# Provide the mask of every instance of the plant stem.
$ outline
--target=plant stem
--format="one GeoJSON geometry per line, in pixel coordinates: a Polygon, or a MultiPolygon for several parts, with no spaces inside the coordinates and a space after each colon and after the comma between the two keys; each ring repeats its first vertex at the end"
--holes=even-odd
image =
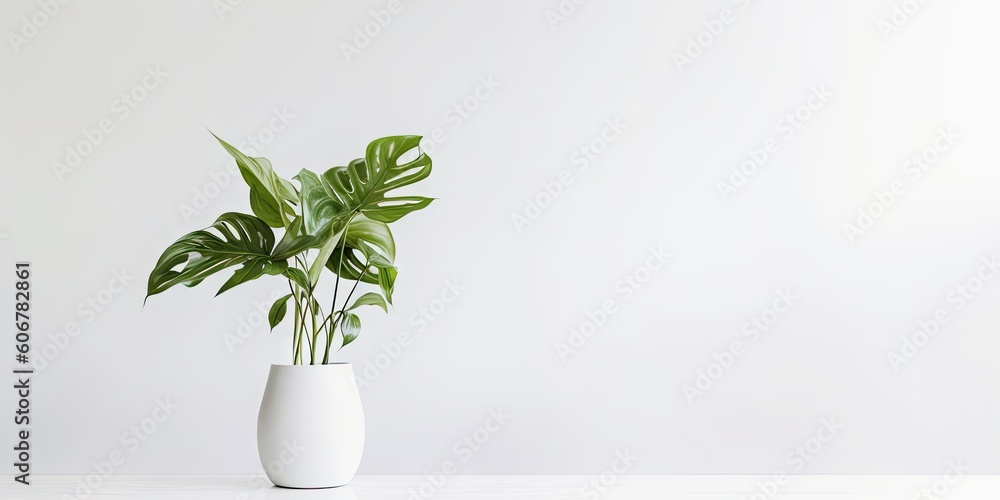
{"type": "MultiPolygon", "coordinates": [[[[352,288],[347,297],[341,310],[341,314],[344,313],[351,298],[358,285],[361,281],[360,277],[355,283],[352,288]]],[[[365,268],[367,271],[368,262],[366,259],[365,268]]]]}
{"type": "MultiPolygon", "coordinates": [[[[328,332],[323,364],[328,364],[330,352],[332,345],[332,338],[336,331],[336,326],[345,318],[348,305],[352,296],[360,282],[364,272],[367,272],[369,261],[367,258],[362,269],[362,274],[355,282],[343,304],[338,316],[334,319],[328,332]]],[[[334,310],[331,314],[332,318],[337,312],[334,304],[334,310]]]]}
{"type": "MultiPolygon", "coordinates": [[[[326,347],[323,364],[327,364],[329,359],[330,350],[332,346],[332,338],[336,331],[336,328],[340,321],[343,320],[346,315],[346,309],[354,292],[361,281],[361,277],[355,282],[344,303],[341,310],[337,311],[334,303],[334,309],[321,326],[325,325],[332,320],[332,322],[327,332],[327,338],[326,347]]],[[[365,268],[367,271],[368,261],[366,260],[364,270],[365,268]]]]}
{"type": "Polygon", "coordinates": [[[305,304],[301,307],[300,328],[299,340],[300,348],[300,360],[302,356],[301,350],[302,338],[304,336],[309,346],[311,355],[313,350],[313,346],[310,335],[305,331],[306,327],[306,319],[311,310],[311,295],[302,294],[301,297],[305,304]]]}
{"type": "MultiPolygon", "coordinates": [[[[341,250],[338,264],[340,268],[343,268],[344,264],[343,260],[346,247],[346,237],[351,223],[355,215],[351,215],[344,227],[344,229],[341,244],[341,250]]],[[[336,310],[337,295],[339,290],[340,275],[339,272],[335,272],[336,281],[335,282],[335,288],[331,308],[331,313],[336,310]]]]}
{"type": "MultiPolygon", "coordinates": [[[[325,317],[319,328],[322,330],[326,327],[326,349],[324,353],[323,364],[327,364],[329,359],[329,351],[332,344],[332,337],[335,335],[337,322],[334,320],[332,324],[327,328],[328,323],[333,319],[336,311],[337,296],[339,291],[339,283],[341,279],[339,272],[334,272],[336,280],[334,292],[331,307],[331,314],[325,317]]],[[[344,266],[344,254],[346,247],[346,241],[348,230],[353,219],[359,213],[355,212],[348,219],[344,227],[341,239],[341,250],[338,262],[338,266],[342,269],[344,266]]],[[[364,270],[361,271],[363,276],[364,270]]]]}
{"type": "MultiPolygon", "coordinates": [[[[355,281],[355,283],[348,295],[341,309],[340,314],[340,320],[344,319],[346,315],[346,309],[354,292],[361,281],[360,276],[359,279],[355,281]]],[[[366,259],[365,265],[363,269],[362,274],[366,271],[368,267],[369,261],[366,259]]],[[[326,346],[327,356],[328,356],[331,347],[330,343],[326,346]]],[[[342,342],[341,349],[343,346],[342,342]]]]}
{"type": "Polygon", "coordinates": [[[296,300],[295,307],[296,311],[295,312],[293,332],[292,352],[293,356],[293,365],[298,364],[299,356],[299,336],[300,326],[298,310],[299,306],[296,300]]]}
{"type": "Polygon", "coordinates": [[[316,351],[318,348],[318,331],[316,327],[316,314],[317,314],[315,310],[311,310],[310,319],[312,327],[312,339],[311,343],[312,347],[311,356],[311,360],[310,364],[315,364],[316,358],[316,351]]]}
{"type": "Polygon", "coordinates": [[[301,340],[300,336],[301,332],[300,313],[300,305],[298,299],[298,295],[296,290],[293,286],[290,280],[288,282],[290,291],[291,291],[295,306],[294,315],[294,322],[292,342],[293,354],[293,365],[299,363],[300,357],[301,340]]]}
{"type": "Polygon", "coordinates": [[[335,306],[332,311],[331,314],[326,316],[323,323],[320,326],[321,329],[325,328],[327,325],[331,320],[335,320],[334,315],[340,312],[336,310],[335,306]]]}
{"type": "MultiPolygon", "coordinates": [[[[326,347],[323,362],[324,365],[329,363],[330,348],[331,349],[333,337],[335,335],[337,326],[339,324],[339,320],[343,317],[342,313],[338,318],[333,320],[326,332],[327,338],[326,343],[326,347]]],[[[335,312],[331,314],[337,314],[336,310],[335,312]]]]}
{"type": "MultiPolygon", "coordinates": [[[[344,267],[344,254],[346,247],[346,240],[350,225],[353,220],[358,214],[358,212],[354,212],[348,219],[344,227],[343,235],[341,241],[341,247],[340,258],[338,263],[341,269],[344,267]]],[[[340,276],[339,272],[334,272],[337,277],[333,299],[331,306],[332,311],[336,311],[336,305],[337,293],[339,286],[340,276]]]]}
{"type": "MultiPolygon", "coordinates": [[[[302,337],[305,336],[308,342],[310,339],[309,335],[305,334],[306,322],[306,314],[311,311],[311,302],[312,294],[311,290],[306,290],[307,293],[300,293],[304,289],[296,284],[293,292],[296,303],[296,315],[297,325],[296,332],[298,351],[298,356],[293,355],[293,363],[301,364],[302,360],[302,337]],[[305,302],[304,306],[300,301],[300,299],[305,302]]],[[[309,346],[312,352],[313,345],[310,341],[309,346]]]]}
{"type": "MultiPolygon", "coordinates": [[[[303,317],[302,323],[302,327],[304,335],[308,343],[308,344],[310,351],[310,357],[314,356],[314,347],[311,339],[311,335],[305,334],[304,329],[305,331],[305,318],[303,317]]],[[[309,363],[312,364],[314,363],[309,363]]]]}

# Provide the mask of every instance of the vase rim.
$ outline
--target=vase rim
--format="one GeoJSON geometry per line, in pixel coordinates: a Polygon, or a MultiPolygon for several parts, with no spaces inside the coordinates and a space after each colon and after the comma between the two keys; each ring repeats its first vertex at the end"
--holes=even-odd
{"type": "Polygon", "coordinates": [[[273,363],[270,365],[273,367],[300,367],[307,368],[312,367],[314,368],[328,366],[349,366],[352,364],[349,362],[332,362],[332,363],[309,365],[311,364],[295,364],[273,363]]]}

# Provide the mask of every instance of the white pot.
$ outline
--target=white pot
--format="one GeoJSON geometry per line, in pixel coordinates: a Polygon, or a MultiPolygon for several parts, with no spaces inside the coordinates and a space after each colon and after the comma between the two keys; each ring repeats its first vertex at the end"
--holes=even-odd
{"type": "Polygon", "coordinates": [[[277,486],[293,488],[325,488],[346,485],[353,478],[360,464],[364,447],[365,429],[363,410],[351,363],[322,365],[272,365],[269,374],[258,417],[257,440],[260,459],[268,478],[277,486]]]}

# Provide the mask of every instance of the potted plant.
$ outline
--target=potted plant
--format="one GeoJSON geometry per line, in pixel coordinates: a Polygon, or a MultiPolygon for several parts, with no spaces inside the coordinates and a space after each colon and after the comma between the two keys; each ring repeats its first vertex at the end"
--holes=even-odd
{"type": "Polygon", "coordinates": [[[278,486],[301,488],[335,487],[349,483],[358,469],[364,445],[364,416],[351,364],[331,362],[331,351],[348,345],[357,338],[362,325],[357,310],[365,305],[388,310],[397,274],[395,264],[396,246],[388,224],[429,205],[433,199],[419,196],[388,196],[389,192],[425,179],[431,172],[431,159],[419,149],[420,136],[389,136],[371,141],[363,157],[318,174],[305,169],[292,178],[298,185],[277,175],[267,159],[248,156],[216,136],[217,141],[231,154],[250,189],[250,208],[254,215],[232,212],[221,215],[211,227],[187,234],[166,248],[149,277],[146,299],[179,284],[193,287],[212,275],[239,265],[215,295],[262,276],[281,276],[288,281],[289,293],[275,302],[267,315],[272,331],[291,311],[291,365],[271,365],[258,417],[258,451],[267,476],[278,486]],[[321,278],[326,274],[333,275],[332,296],[328,310],[316,292],[321,278]],[[289,446],[301,447],[290,461],[289,446]],[[358,288],[362,283],[373,290],[362,293],[358,288]],[[279,239],[273,229],[283,231],[279,239]]]}

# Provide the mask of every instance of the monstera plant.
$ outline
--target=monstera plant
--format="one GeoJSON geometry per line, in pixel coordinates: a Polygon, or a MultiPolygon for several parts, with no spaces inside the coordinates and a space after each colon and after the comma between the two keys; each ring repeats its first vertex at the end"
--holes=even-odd
{"type": "Polygon", "coordinates": [[[211,227],[184,235],[165,250],[148,278],[147,299],[176,285],[196,286],[211,275],[239,266],[220,287],[217,294],[266,275],[287,278],[289,293],[275,301],[267,316],[272,330],[292,311],[292,364],[330,364],[331,349],[348,345],[358,337],[362,325],[356,311],[363,306],[376,306],[386,311],[391,302],[397,271],[395,265],[396,247],[389,225],[410,213],[428,206],[433,199],[420,196],[389,196],[390,191],[421,181],[431,173],[431,159],[419,149],[420,136],[393,136],[372,140],[362,157],[319,174],[303,169],[289,181],[278,176],[266,158],[250,157],[219,138],[218,142],[231,154],[249,188],[251,214],[232,212],[221,215],[211,227]],[[333,298],[327,310],[315,291],[324,274],[333,276],[333,298]],[[354,296],[362,282],[374,290],[354,296]]]}

